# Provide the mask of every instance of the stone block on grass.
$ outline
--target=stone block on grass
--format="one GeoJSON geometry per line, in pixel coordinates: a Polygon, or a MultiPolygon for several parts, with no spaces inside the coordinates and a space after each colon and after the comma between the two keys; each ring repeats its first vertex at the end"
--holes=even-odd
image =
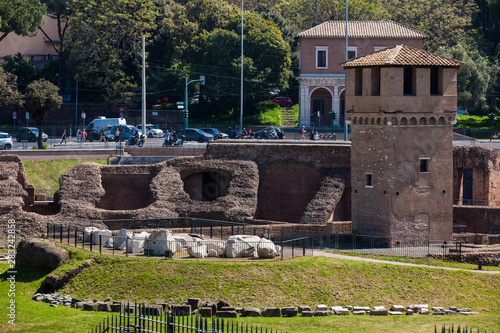
{"type": "Polygon", "coordinates": [[[392,305],[390,309],[390,311],[396,311],[401,312],[405,311],[405,307],[401,305],[392,305]]]}
{"type": "Polygon", "coordinates": [[[301,313],[304,311],[312,311],[311,307],[309,306],[298,306],[298,312],[301,313]]]}
{"type": "Polygon", "coordinates": [[[213,308],[211,307],[201,307],[199,310],[200,315],[203,317],[212,317],[213,313],[213,308]]]}
{"type": "Polygon", "coordinates": [[[277,307],[271,307],[267,308],[264,308],[262,312],[262,316],[265,317],[281,317],[281,309],[277,307]]]}
{"type": "Polygon", "coordinates": [[[97,311],[104,312],[111,312],[111,303],[107,302],[98,302],[97,305],[97,311]]]}
{"type": "Polygon", "coordinates": [[[305,310],[301,312],[302,317],[312,317],[314,316],[314,312],[313,311],[309,311],[305,310]]]}
{"type": "Polygon", "coordinates": [[[238,315],[236,311],[217,311],[216,314],[217,317],[228,318],[237,318],[238,315]]]}
{"type": "Polygon", "coordinates": [[[98,307],[97,303],[91,302],[85,302],[83,305],[83,310],[88,311],[96,311],[97,309],[97,305],[98,307]]]}
{"type": "Polygon", "coordinates": [[[257,308],[253,307],[243,307],[242,311],[241,312],[243,317],[258,317],[262,316],[261,310],[257,308]]]}
{"type": "Polygon", "coordinates": [[[190,316],[191,314],[191,306],[187,304],[183,304],[179,305],[171,305],[172,314],[176,316],[190,316]]]}
{"type": "Polygon", "coordinates": [[[284,317],[296,317],[298,313],[298,310],[293,307],[283,307],[285,308],[281,308],[281,316],[284,317]]]}
{"type": "Polygon", "coordinates": [[[201,307],[202,302],[201,299],[197,298],[189,298],[186,303],[190,305],[192,310],[195,310],[201,307]]]}
{"type": "Polygon", "coordinates": [[[327,311],[328,309],[327,305],[322,304],[318,304],[316,307],[316,311],[327,311]]]}

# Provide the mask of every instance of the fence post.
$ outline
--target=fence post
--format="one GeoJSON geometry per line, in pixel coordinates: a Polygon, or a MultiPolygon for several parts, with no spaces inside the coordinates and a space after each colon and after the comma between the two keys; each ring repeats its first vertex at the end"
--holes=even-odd
{"type": "Polygon", "coordinates": [[[53,229],[53,239],[55,242],[56,238],[56,229],[55,231],[56,227],[55,224],[52,225],[53,229]]]}
{"type": "Polygon", "coordinates": [[[50,239],[50,223],[47,223],[46,230],[47,230],[46,235],[47,233],[47,239],[50,239]]]}
{"type": "Polygon", "coordinates": [[[103,235],[99,234],[99,253],[102,253],[102,236],[103,235]]]}
{"type": "Polygon", "coordinates": [[[77,228],[75,228],[75,236],[74,240],[75,240],[74,246],[77,247],[77,228]]]}
{"type": "Polygon", "coordinates": [[[67,236],[67,240],[69,246],[70,243],[70,228],[68,225],[67,236]]]}
{"type": "Polygon", "coordinates": [[[306,243],[308,239],[307,238],[303,240],[303,256],[307,255],[306,254],[306,243]]]}
{"type": "Polygon", "coordinates": [[[61,223],[60,228],[60,243],[64,242],[63,241],[63,227],[61,223]]]}
{"type": "Polygon", "coordinates": [[[90,247],[90,252],[92,252],[93,243],[93,239],[92,232],[90,234],[90,245],[89,243],[90,247]]]}

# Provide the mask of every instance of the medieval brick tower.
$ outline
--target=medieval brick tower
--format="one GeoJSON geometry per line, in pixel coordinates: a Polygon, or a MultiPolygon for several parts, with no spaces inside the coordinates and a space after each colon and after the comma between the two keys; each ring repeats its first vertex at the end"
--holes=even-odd
{"type": "Polygon", "coordinates": [[[448,240],[452,232],[453,214],[453,177],[452,126],[456,121],[457,99],[457,70],[461,64],[457,61],[403,45],[393,47],[351,60],[343,64],[347,74],[346,101],[347,119],[352,128],[351,165],[352,203],[352,228],[355,233],[385,236],[393,238],[448,240]]]}

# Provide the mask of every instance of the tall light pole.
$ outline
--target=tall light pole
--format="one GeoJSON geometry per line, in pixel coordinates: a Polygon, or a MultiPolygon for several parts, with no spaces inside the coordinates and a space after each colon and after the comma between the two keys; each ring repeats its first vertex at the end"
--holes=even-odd
{"type": "Polygon", "coordinates": [[[244,131],[243,130],[243,106],[244,102],[243,93],[244,93],[243,86],[243,78],[244,70],[243,72],[244,60],[244,50],[243,46],[244,36],[244,0],[242,0],[241,5],[241,72],[240,93],[240,132],[244,131]]]}
{"type": "Polygon", "coordinates": [[[145,66],[146,68],[145,61],[145,37],[143,34],[142,39],[142,134],[146,136],[147,138],[146,117],[146,77],[145,66]]]}
{"type": "MultiPolygon", "coordinates": [[[[345,73],[344,94],[344,141],[348,141],[348,126],[346,117],[347,111],[346,112],[347,107],[346,100],[347,93],[346,89],[347,83],[347,72],[345,69],[345,73]]],[[[345,61],[348,61],[348,0],[346,0],[345,5],[345,61]]]]}

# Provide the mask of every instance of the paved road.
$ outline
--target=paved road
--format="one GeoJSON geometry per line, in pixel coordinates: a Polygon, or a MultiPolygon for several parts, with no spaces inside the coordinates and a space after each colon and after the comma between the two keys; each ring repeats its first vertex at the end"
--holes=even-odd
{"type": "Polygon", "coordinates": [[[465,271],[475,273],[499,275],[500,271],[471,270],[465,269],[446,267],[435,266],[414,264],[410,263],[406,263],[400,262],[383,260],[368,258],[352,256],[330,253],[325,250],[320,250],[314,249],[314,256],[321,256],[338,259],[362,261],[376,263],[380,263],[396,265],[405,266],[422,267],[447,270],[458,271],[465,271]]]}
{"type": "MultiPolygon", "coordinates": [[[[54,139],[49,138],[46,144],[52,149],[62,150],[69,149],[73,150],[76,149],[116,149],[116,142],[108,142],[104,143],[100,142],[87,142],[83,144],[75,141],[73,137],[71,142],[68,140],[66,144],[60,144],[60,138],[54,139]]],[[[37,146],[37,142],[28,142],[26,141],[18,142],[14,140],[14,145],[13,150],[28,150],[32,149],[37,146]]],[[[163,138],[148,138],[144,146],[145,147],[161,147],[163,143],[163,138]]],[[[207,145],[206,143],[199,143],[194,141],[190,141],[183,144],[187,147],[203,147],[207,145]]],[[[122,142],[123,147],[125,147],[125,142],[122,142]]]]}

